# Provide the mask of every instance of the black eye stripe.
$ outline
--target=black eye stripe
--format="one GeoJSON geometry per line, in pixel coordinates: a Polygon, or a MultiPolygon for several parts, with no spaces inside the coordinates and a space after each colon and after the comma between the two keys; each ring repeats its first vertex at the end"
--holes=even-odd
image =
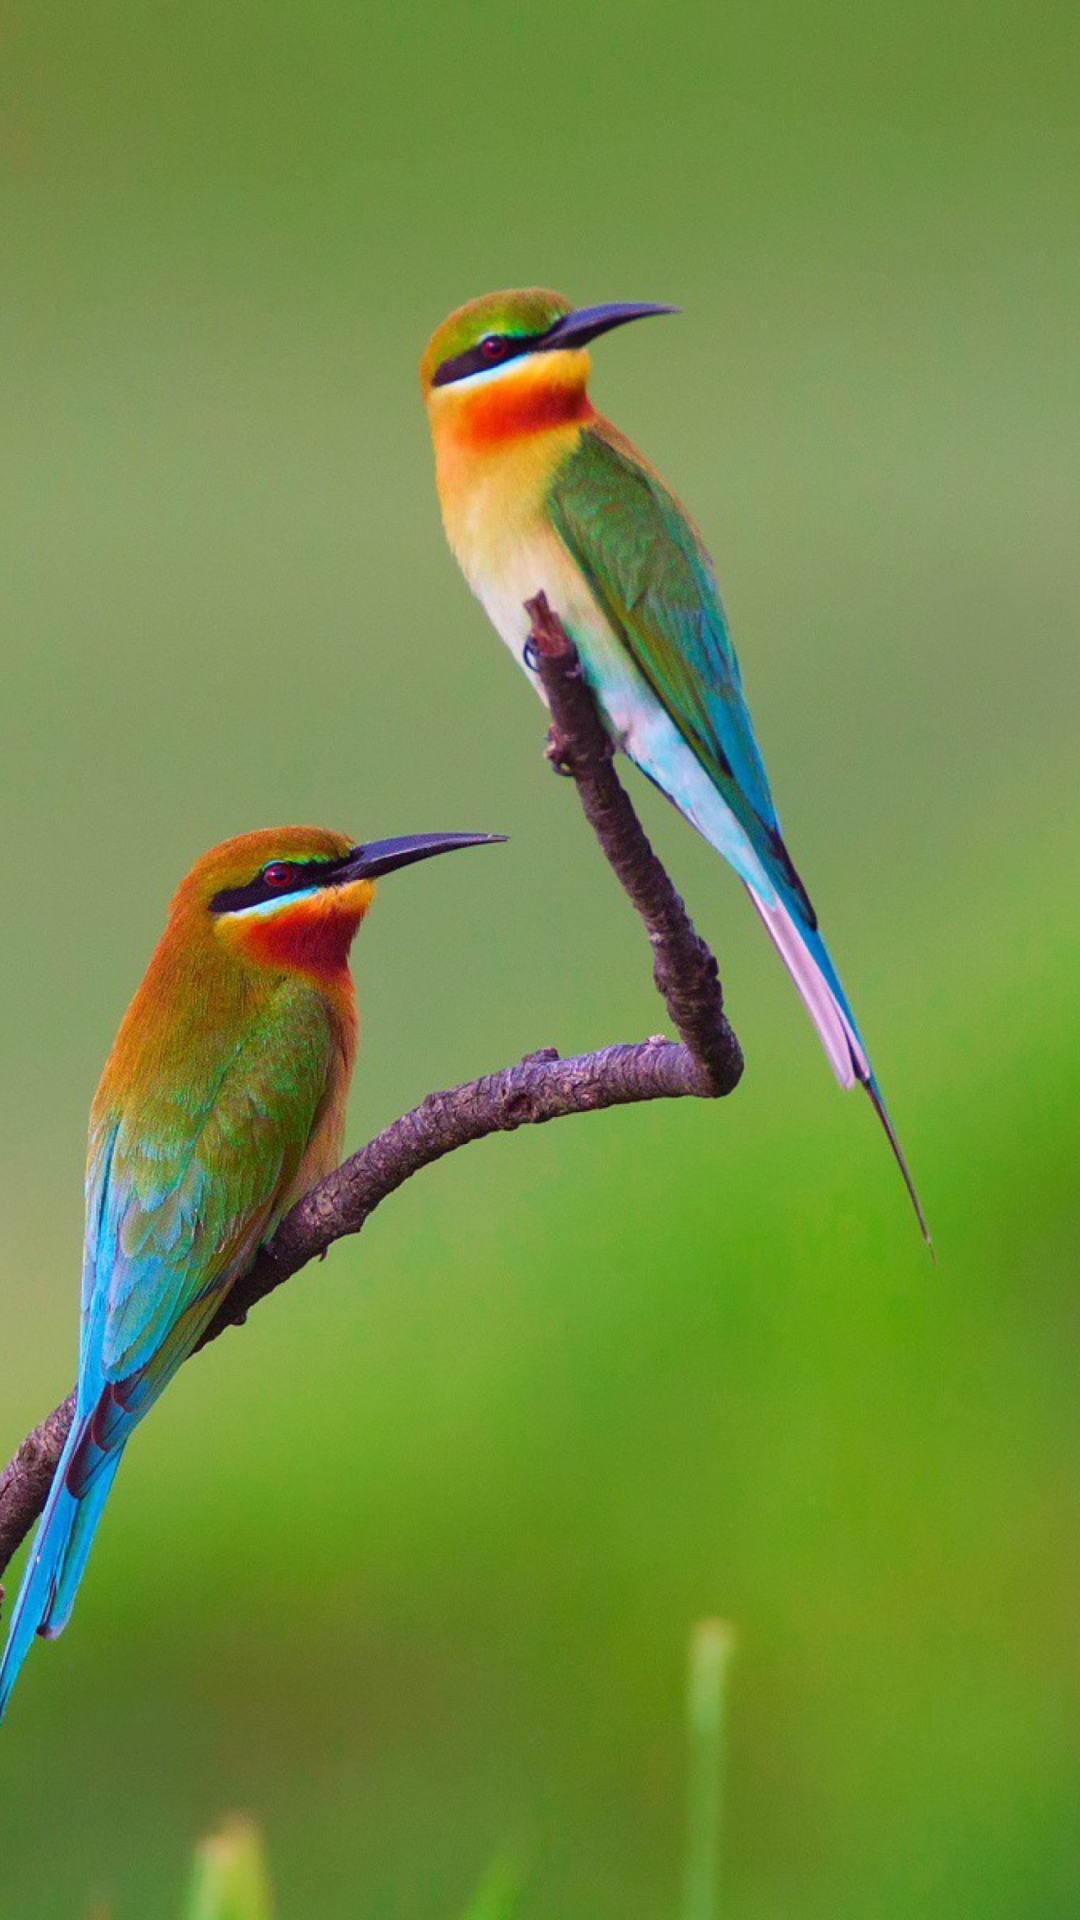
{"type": "Polygon", "coordinates": [[[534,349],[545,337],[545,332],[531,335],[486,335],[478,344],[441,364],[432,378],[432,386],[449,384],[498,365],[504,365],[534,349]],[[498,340],[503,349],[502,353],[493,353],[488,343],[498,340]]]}
{"type": "Polygon", "coordinates": [[[269,901],[287,899],[291,893],[298,893],[311,887],[332,884],[336,872],[347,864],[346,858],[335,858],[304,861],[269,862],[247,883],[241,886],[220,891],[210,901],[210,911],[215,914],[234,912],[269,901]],[[265,878],[267,867],[271,869],[287,867],[291,874],[291,885],[269,884],[265,878]]]}

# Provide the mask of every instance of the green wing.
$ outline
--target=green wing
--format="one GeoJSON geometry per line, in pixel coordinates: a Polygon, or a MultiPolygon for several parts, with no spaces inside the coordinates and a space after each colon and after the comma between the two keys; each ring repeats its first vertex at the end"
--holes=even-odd
{"type": "Polygon", "coordinates": [[[547,500],[555,528],[644,677],[768,866],[796,890],[809,913],[809,903],[784,850],[772,797],[741,686],[739,669],[709,556],[679,502],[607,422],[584,431],[577,448],[557,472],[547,500]]]}
{"type": "Polygon", "coordinates": [[[87,1325],[83,1359],[90,1384],[110,1389],[111,1410],[94,1427],[98,1445],[114,1443],[157,1394],[195,1343],[229,1286],[243,1272],[278,1221],[328,1097],[337,1042],[320,995],[286,987],[248,1028],[226,1064],[201,1073],[196,1063],[181,1088],[156,1085],[148,1103],[136,1103],[105,1126],[91,1168],[84,1303],[87,1325]]]}

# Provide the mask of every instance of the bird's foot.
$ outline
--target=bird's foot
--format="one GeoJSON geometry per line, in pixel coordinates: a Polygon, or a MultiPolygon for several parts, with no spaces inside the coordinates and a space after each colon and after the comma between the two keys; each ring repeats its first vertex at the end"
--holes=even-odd
{"type": "Polygon", "coordinates": [[[569,745],[554,725],[549,728],[544,748],[544,756],[554,772],[562,777],[572,777],[574,770],[569,745]]]}

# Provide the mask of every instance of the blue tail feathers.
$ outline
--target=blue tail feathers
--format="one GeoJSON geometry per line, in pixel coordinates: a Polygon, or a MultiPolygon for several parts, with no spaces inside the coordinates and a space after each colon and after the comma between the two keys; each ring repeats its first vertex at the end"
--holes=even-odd
{"type": "Polygon", "coordinates": [[[16,1599],[0,1668],[0,1717],[1,1721],[19,1672],[36,1634],[55,1639],[66,1624],[88,1557],[92,1540],[122,1454],[118,1448],[82,1496],[73,1494],[67,1484],[67,1468],[84,1437],[88,1421],[77,1417],[62,1453],[16,1599]]]}

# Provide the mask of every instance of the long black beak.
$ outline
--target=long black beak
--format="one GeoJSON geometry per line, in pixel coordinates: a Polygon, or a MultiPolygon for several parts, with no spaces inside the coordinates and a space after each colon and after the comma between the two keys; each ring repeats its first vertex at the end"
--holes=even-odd
{"type": "Polygon", "coordinates": [[[433,833],[407,836],[368,843],[353,847],[333,879],[339,884],[359,879],[372,879],[448,851],[504,842],[507,836],[492,834],[433,833]]]}
{"type": "Polygon", "coordinates": [[[554,350],[584,345],[599,335],[632,321],[647,317],[678,313],[679,309],[673,306],[648,303],[611,303],[573,311],[555,322],[535,343],[534,351],[554,350]]]}

